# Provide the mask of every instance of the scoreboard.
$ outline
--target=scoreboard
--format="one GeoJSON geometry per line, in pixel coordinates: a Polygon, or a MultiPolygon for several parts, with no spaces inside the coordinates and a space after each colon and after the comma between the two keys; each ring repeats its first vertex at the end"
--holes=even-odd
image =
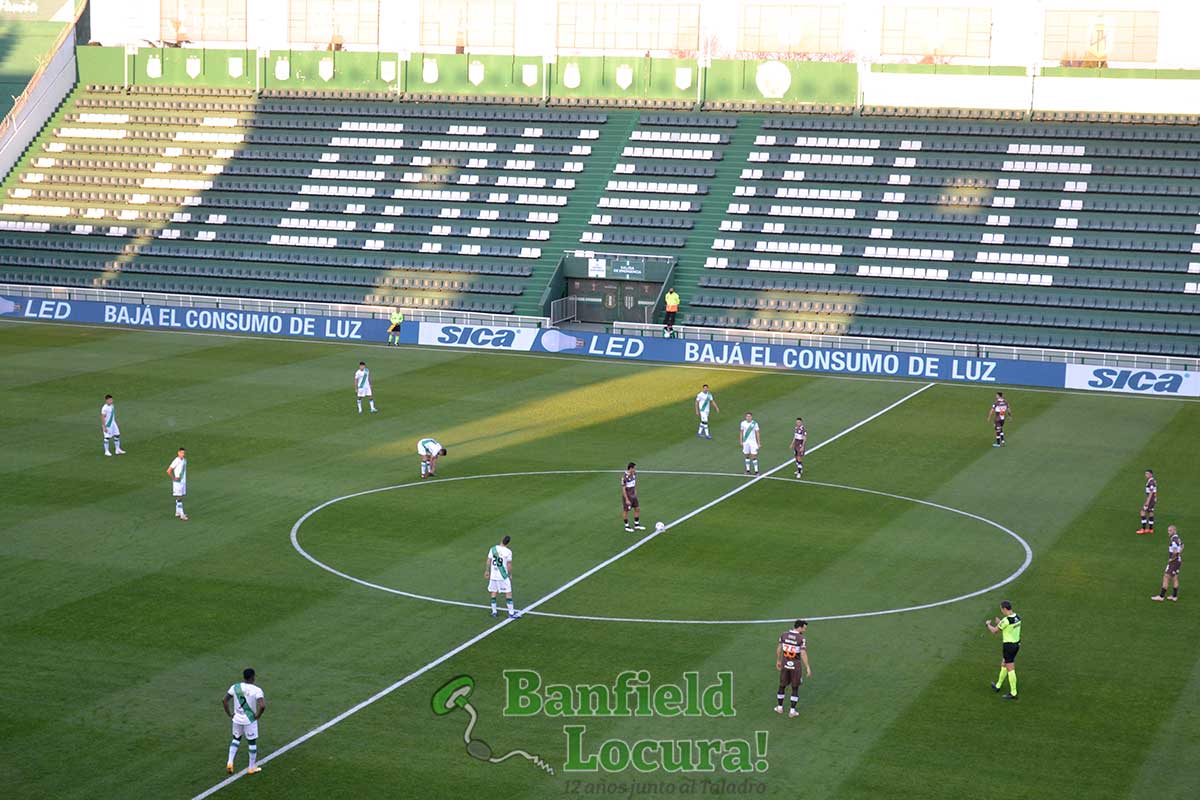
{"type": "Polygon", "coordinates": [[[662,282],[616,279],[567,278],[567,295],[576,297],[578,320],[586,322],[649,322],[648,314],[652,314],[657,299],[662,289],[662,282]]]}

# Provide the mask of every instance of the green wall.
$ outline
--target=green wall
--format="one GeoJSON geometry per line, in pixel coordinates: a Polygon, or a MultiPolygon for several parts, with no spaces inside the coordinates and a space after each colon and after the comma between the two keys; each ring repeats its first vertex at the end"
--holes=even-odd
{"type": "Polygon", "coordinates": [[[66,25],[58,22],[21,20],[17,21],[2,20],[0,24],[0,117],[4,116],[13,105],[13,98],[20,95],[39,66],[39,60],[48,59],[52,52],[52,48],[66,25]]]}
{"type": "Polygon", "coordinates": [[[543,65],[540,57],[457,54],[429,54],[415,53],[409,62],[402,62],[405,67],[405,91],[413,93],[437,93],[457,95],[508,95],[541,97],[543,89],[543,65]],[[427,83],[425,77],[433,77],[436,68],[436,81],[427,83]],[[527,85],[526,78],[532,78],[532,82],[527,85]]]}
{"type": "MultiPolygon", "coordinates": [[[[552,97],[665,99],[695,101],[699,84],[704,85],[704,99],[854,104],[857,96],[857,69],[852,63],[716,61],[705,71],[692,59],[596,56],[592,57],[561,57],[555,64],[543,65],[541,57],[414,53],[407,62],[395,54],[378,53],[276,50],[259,60],[260,88],[323,89],[463,95],[511,95],[541,98],[545,79],[552,97]],[[286,78],[276,78],[276,68],[283,59],[287,62],[286,78]],[[323,61],[333,66],[327,80],[321,75],[323,61]],[[765,96],[759,84],[783,93],[765,96]]],[[[121,84],[125,78],[125,58],[133,84],[254,88],[256,51],[189,48],[140,48],[135,55],[125,56],[121,47],[79,47],[79,79],[85,83],[121,84]],[[229,58],[242,58],[242,74],[234,78],[229,73],[229,58]],[[156,60],[162,73],[152,78],[147,69],[156,60]]]]}
{"type": "Polygon", "coordinates": [[[821,103],[853,105],[857,102],[858,85],[857,68],[855,64],[828,62],[714,60],[706,76],[706,98],[712,100],[771,101],[789,103],[821,103]]]}

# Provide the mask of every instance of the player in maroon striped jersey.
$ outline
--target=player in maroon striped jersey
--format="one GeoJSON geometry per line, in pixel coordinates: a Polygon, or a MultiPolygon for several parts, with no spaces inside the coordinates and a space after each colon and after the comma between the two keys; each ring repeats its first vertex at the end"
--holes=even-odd
{"type": "Polygon", "coordinates": [[[1161,592],[1150,599],[1162,602],[1166,597],[1168,585],[1172,578],[1174,583],[1170,600],[1178,601],[1179,574],[1184,546],[1175,525],[1169,525],[1168,530],[1169,535],[1168,562],[1164,571],[1161,592]]]}
{"type": "Polygon", "coordinates": [[[1145,487],[1145,498],[1141,513],[1141,527],[1135,532],[1139,535],[1152,534],[1154,530],[1155,518],[1155,509],[1157,498],[1157,485],[1153,470],[1147,469],[1145,473],[1146,482],[1145,487]]]}
{"type": "Polygon", "coordinates": [[[994,425],[995,440],[992,447],[1000,447],[1005,445],[1005,433],[1004,429],[1005,423],[1011,412],[1007,401],[1004,397],[1002,392],[997,392],[996,397],[989,411],[988,418],[994,425]]]}

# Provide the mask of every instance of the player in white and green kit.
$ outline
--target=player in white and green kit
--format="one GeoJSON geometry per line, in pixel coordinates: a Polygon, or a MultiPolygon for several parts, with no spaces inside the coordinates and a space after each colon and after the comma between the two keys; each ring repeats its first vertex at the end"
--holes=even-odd
{"type": "Polygon", "coordinates": [[[447,450],[435,439],[426,437],[417,442],[417,451],[421,458],[421,479],[435,476],[438,457],[447,455],[447,450]]]}
{"type": "Polygon", "coordinates": [[[255,682],[255,670],[248,668],[243,671],[243,681],[233,684],[227,691],[222,700],[223,708],[232,721],[232,740],[229,746],[226,769],[231,775],[234,771],[234,762],[243,735],[247,738],[249,757],[248,775],[262,771],[257,765],[258,722],[265,711],[266,705],[263,691],[255,682]]]}
{"type": "Polygon", "coordinates": [[[358,370],[356,372],[354,377],[356,392],[358,413],[362,414],[363,408],[362,399],[366,398],[369,403],[370,413],[376,413],[377,411],[373,399],[373,395],[370,380],[370,374],[369,370],[364,362],[360,361],[358,370]]]}
{"type": "Polygon", "coordinates": [[[516,618],[512,597],[511,578],[512,574],[512,551],[508,546],[511,540],[511,536],[505,535],[500,543],[492,546],[489,550],[485,564],[485,579],[489,580],[488,588],[490,593],[491,616],[496,617],[498,613],[497,608],[497,594],[501,592],[505,593],[508,615],[511,620],[516,618]]]}
{"type": "Polygon", "coordinates": [[[743,451],[745,466],[745,471],[748,476],[753,468],[753,475],[759,475],[758,451],[761,445],[760,429],[758,423],[751,413],[747,413],[740,425],[740,443],[743,451]]]}
{"type": "Polygon", "coordinates": [[[175,517],[186,522],[188,518],[184,512],[183,501],[186,495],[187,485],[187,470],[186,449],[181,447],[178,451],[177,456],[167,468],[167,474],[172,478],[172,492],[175,502],[175,517]]]}
{"type": "Polygon", "coordinates": [[[708,384],[704,384],[695,399],[695,412],[700,420],[697,437],[712,439],[709,429],[709,410],[719,412],[719,408],[709,388],[708,384]]]}
{"type": "Polygon", "coordinates": [[[126,454],[120,443],[120,430],[116,420],[114,400],[112,394],[106,395],[101,410],[103,441],[105,455],[111,457],[110,440],[115,446],[116,455],[126,454]]]}

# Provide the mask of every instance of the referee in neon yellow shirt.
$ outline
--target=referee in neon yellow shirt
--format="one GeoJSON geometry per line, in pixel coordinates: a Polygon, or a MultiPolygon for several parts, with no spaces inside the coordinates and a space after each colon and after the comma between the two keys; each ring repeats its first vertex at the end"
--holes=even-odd
{"type": "Polygon", "coordinates": [[[1001,615],[993,620],[985,620],[985,624],[991,634],[1001,633],[1003,651],[1001,668],[996,682],[990,686],[996,692],[1001,691],[1006,672],[1011,690],[1003,695],[1004,699],[1018,700],[1015,660],[1020,647],[1021,631],[1021,618],[1014,611],[1010,601],[1001,601],[1001,615]]]}

